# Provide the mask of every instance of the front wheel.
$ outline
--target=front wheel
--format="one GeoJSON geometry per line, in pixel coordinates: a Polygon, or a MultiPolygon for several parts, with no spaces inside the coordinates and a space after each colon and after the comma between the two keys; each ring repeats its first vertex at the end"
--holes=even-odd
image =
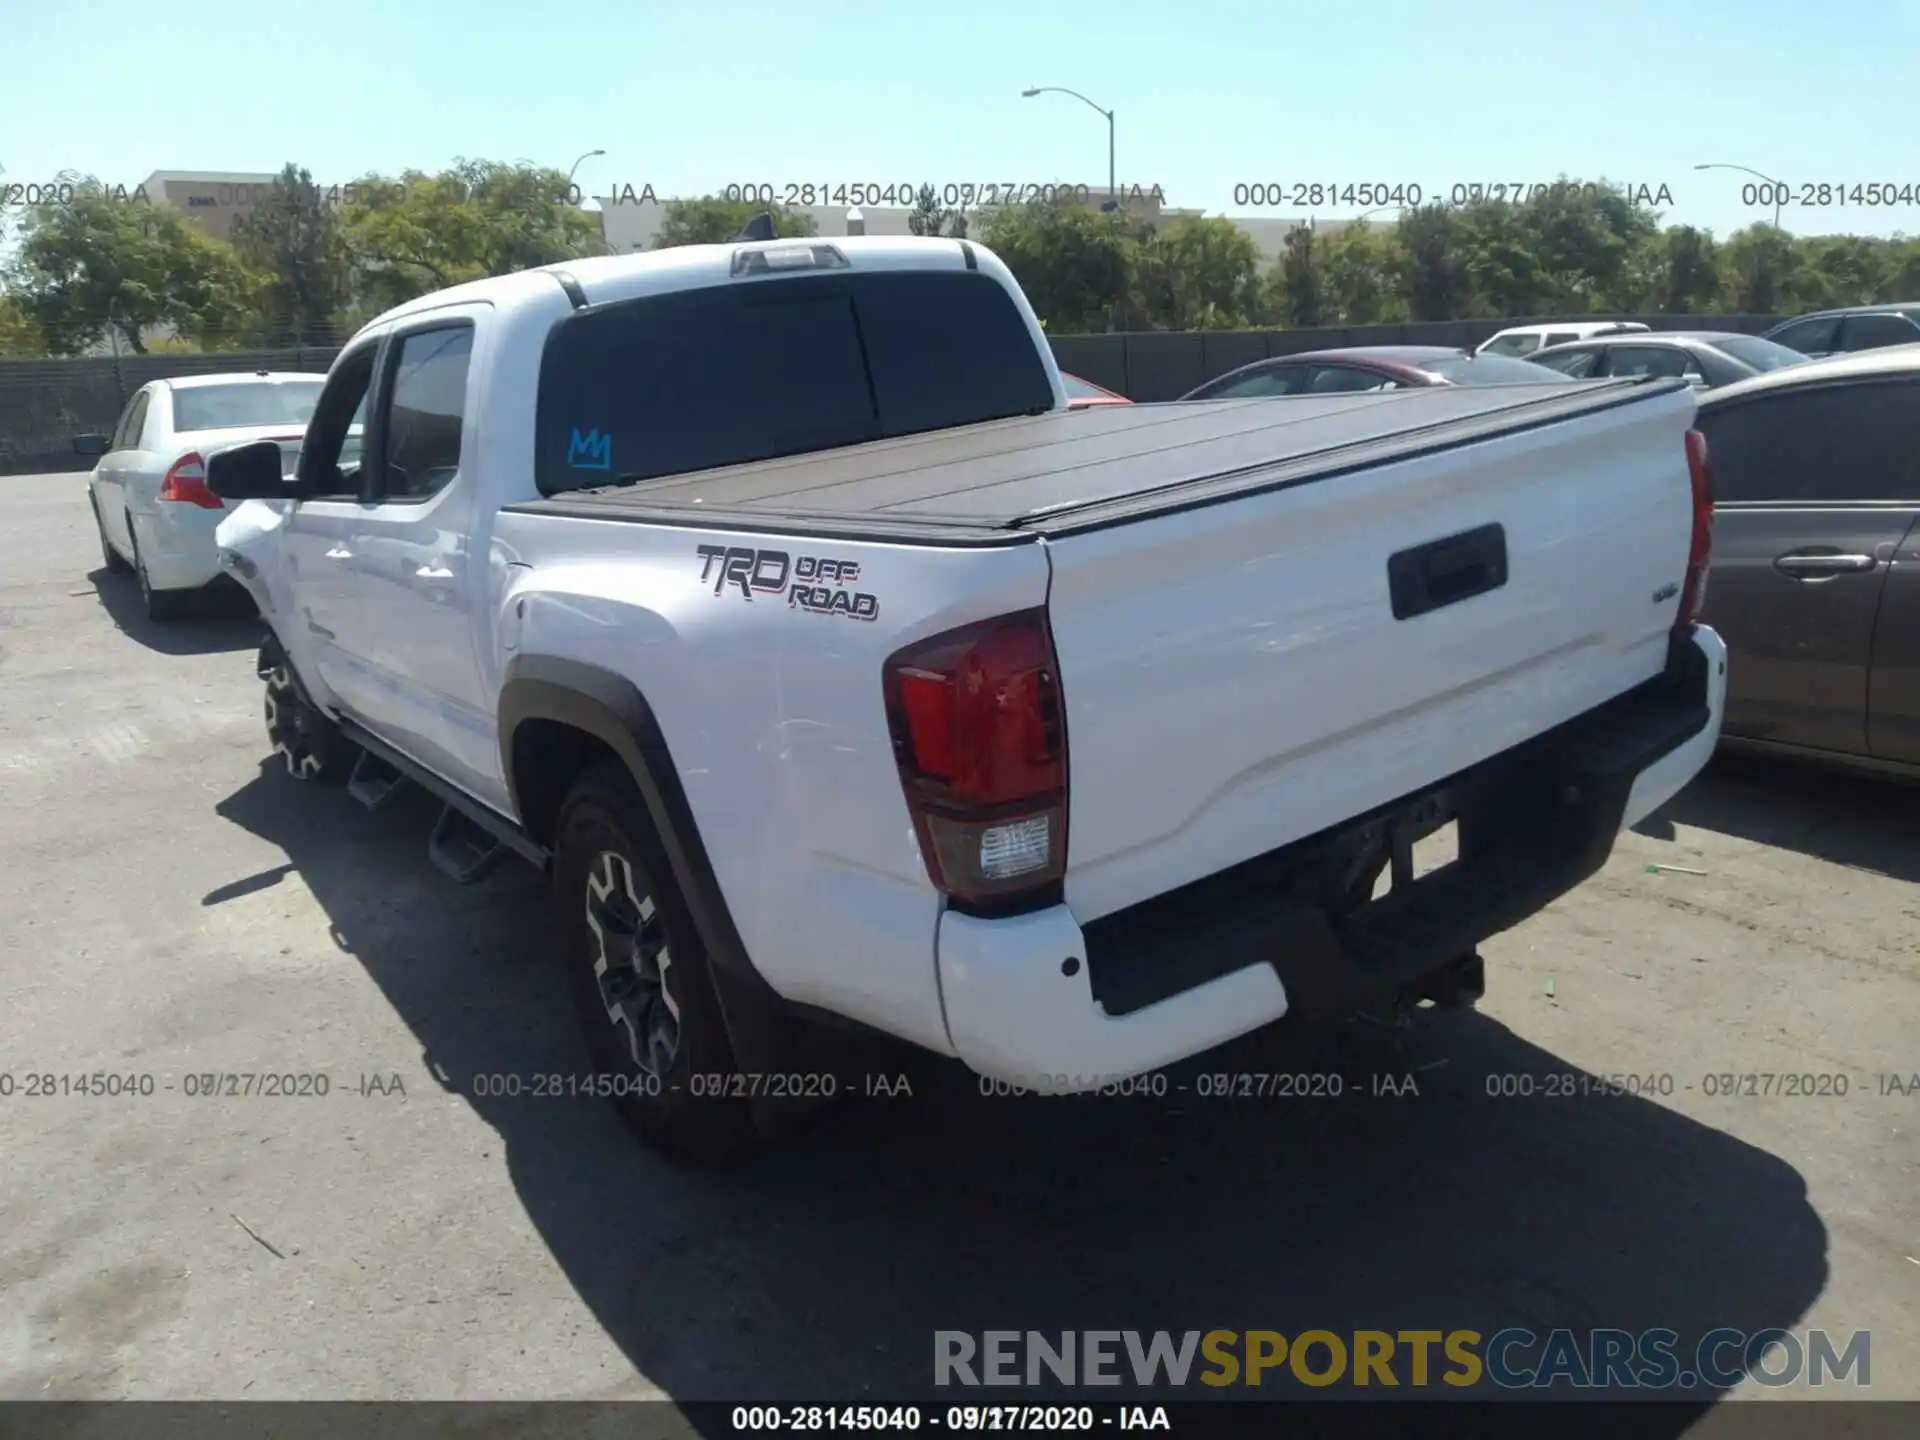
{"type": "Polygon", "coordinates": [[[571,789],[556,823],[552,871],[568,980],[599,1092],[608,1095],[643,1138],[663,1149],[712,1157],[736,1152],[750,1139],[753,1122],[703,947],[639,792],[622,764],[606,761],[583,772],[571,789]]]}
{"type": "Polygon", "coordinates": [[[353,748],[334,724],[309,698],[285,654],[274,644],[262,651],[259,668],[265,682],[264,715],[269,739],[275,751],[283,757],[289,774],[298,781],[325,783],[343,781],[349,776],[354,758],[353,748]]]}

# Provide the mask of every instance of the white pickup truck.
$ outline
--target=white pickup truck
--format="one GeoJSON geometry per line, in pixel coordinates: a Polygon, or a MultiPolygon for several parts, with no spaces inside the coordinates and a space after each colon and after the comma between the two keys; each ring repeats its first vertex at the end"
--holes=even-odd
{"type": "Polygon", "coordinates": [[[292,478],[269,443],[210,456],[211,489],[242,504],[220,526],[223,561],[260,602],[269,733],[297,778],[343,777],[371,805],[407,777],[446,802],[431,853],[461,879],[516,851],[551,874],[564,960],[603,1085],[654,1138],[694,1147],[740,1129],[747,1094],[795,1093],[789,1037],[825,1016],[855,1021],[1034,1090],[1089,1090],[1199,1053],[1273,1021],[1304,1025],[1409,995],[1466,1004],[1480,993],[1478,942],[1535,912],[1600,867],[1617,836],[1688,782],[1715,747],[1726,681],[1722,642],[1696,622],[1712,536],[1710,480],[1689,387],[1663,379],[1071,409],[1044,335],[1011,274],[987,249],[963,240],[859,238],[702,246],[546,267],[451,288],[394,309],[359,332],[333,365],[292,478]],[[1416,880],[1409,847],[1443,824],[1457,826],[1458,861],[1416,880]],[[342,439],[365,412],[363,463],[340,464],[342,439]]]}

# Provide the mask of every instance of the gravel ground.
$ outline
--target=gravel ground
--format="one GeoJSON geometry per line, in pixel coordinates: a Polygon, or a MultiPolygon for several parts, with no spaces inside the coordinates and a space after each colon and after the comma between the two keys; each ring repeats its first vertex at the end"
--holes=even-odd
{"type": "MultiPolygon", "coordinates": [[[[1427,1019],[1403,1033],[1355,1030],[1291,1052],[1260,1036],[1207,1068],[1340,1069],[1340,1099],[995,1100],[950,1067],[884,1052],[875,1063],[910,1075],[913,1095],[840,1104],[742,1169],[703,1172],[640,1148],[601,1101],[476,1096],[478,1078],[580,1068],[534,876],[512,865],[470,890],[445,882],[423,853],[431,808],[417,796],[376,815],[266,765],[249,618],[224,613],[161,629],[143,621],[131,582],[102,571],[79,475],[0,478],[0,1068],[14,1088],[0,1103],[0,1398],[896,1398],[928,1392],[934,1330],[1472,1328],[1871,1331],[1871,1397],[1920,1398],[1920,1093],[1897,1093],[1920,1069],[1920,791],[1772,765],[1723,761],[1619,848],[1598,879],[1486,948],[1490,990],[1479,1011],[1427,1019]],[[227,1072],[326,1075],[326,1097],[190,1096],[187,1076],[227,1072]],[[1844,1076],[1848,1094],[1718,1096],[1709,1075],[1844,1076]],[[148,1096],[26,1095],[30,1074],[154,1076],[148,1096]],[[1557,1076],[1614,1076],[1646,1093],[1553,1095],[1557,1076]],[[1418,1093],[1372,1094],[1379,1073],[1413,1076],[1418,1093]]],[[[1736,1396],[1861,1396],[1853,1384],[1766,1386],[1748,1378],[1736,1396]]]]}

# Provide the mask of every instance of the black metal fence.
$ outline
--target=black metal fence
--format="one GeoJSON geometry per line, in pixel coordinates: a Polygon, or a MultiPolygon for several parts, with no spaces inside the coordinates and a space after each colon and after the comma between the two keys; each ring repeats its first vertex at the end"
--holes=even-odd
{"type": "MultiPolygon", "coordinates": [[[[128,397],[150,380],[197,374],[268,370],[325,372],[338,348],[307,348],[268,351],[0,361],[0,475],[85,469],[90,463],[73,455],[72,438],[79,433],[111,433],[128,397]]],[[[1427,344],[1470,348],[1511,323],[1544,323],[1565,316],[1524,321],[1477,320],[1284,330],[1130,333],[1049,337],[1060,367],[1137,401],[1171,400],[1219,374],[1262,358],[1346,345],[1427,344]]],[[[1686,316],[1616,316],[1579,317],[1584,319],[1638,320],[1655,329],[1714,329],[1756,333],[1784,317],[1752,315],[1686,316]]]]}

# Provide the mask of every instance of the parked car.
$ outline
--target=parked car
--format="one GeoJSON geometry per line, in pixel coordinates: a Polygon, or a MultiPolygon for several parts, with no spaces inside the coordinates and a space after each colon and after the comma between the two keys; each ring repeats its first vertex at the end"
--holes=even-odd
{"type": "Polygon", "coordinates": [[[1759,337],[1731,332],[1701,331],[1613,335],[1537,350],[1526,359],[1574,378],[1590,378],[1653,375],[1678,376],[1703,389],[1720,386],[1791,365],[1806,363],[1807,356],[1759,337]]]}
{"type": "Polygon", "coordinates": [[[1067,396],[1069,409],[1081,409],[1098,406],[1132,404],[1129,399],[1075,375],[1061,371],[1061,380],[1067,396]]]}
{"type": "Polygon", "coordinates": [[[1521,357],[1548,346],[1617,333],[1647,333],[1650,327],[1640,322],[1618,322],[1590,321],[1515,326],[1503,329],[1476,347],[1474,354],[1521,357]]]}
{"type": "Polygon", "coordinates": [[[1502,356],[1475,356],[1457,347],[1387,346],[1314,351],[1253,362],[1207,382],[1179,398],[1186,401],[1378,391],[1446,385],[1514,384],[1538,385],[1542,377],[1539,368],[1502,356]]]}
{"type": "Polygon", "coordinates": [[[148,382],[130,398],[112,435],[87,434],[74,438],[76,454],[99,457],[88,479],[88,493],[107,569],[136,574],[147,615],[157,621],[179,617],[198,592],[222,577],[213,533],[227,508],[205,484],[205,456],[213,447],[268,438],[281,448],[289,472],[326,376],[317,373],[263,372],[203,375],[148,382]]]}
{"type": "Polygon", "coordinates": [[[1804,363],[1708,393],[1701,398],[1699,425],[1707,437],[1715,491],[1715,554],[1705,612],[1731,650],[1725,733],[1729,743],[1920,770],[1920,420],[1920,344],[1804,363]]]}
{"type": "Polygon", "coordinates": [[[1901,303],[1844,308],[1815,312],[1782,323],[1765,332],[1763,338],[1813,357],[1916,343],[1920,343],[1920,303],[1901,303]]]}
{"type": "Polygon", "coordinates": [[[562,956],[603,1093],[663,1144],[730,1147],[782,1097],[828,1094],[794,1058],[809,1015],[855,1020],[1027,1089],[1088,1092],[1198,1053],[1276,1020],[1309,1026],[1375,1003],[1471,1004],[1483,982],[1476,944],[1559,897],[1605,862],[1618,830],[1662,804],[1704,764],[1717,738],[1723,647],[1692,613],[1709,554],[1710,510],[1688,388],[1672,380],[1604,382],[1415,389],[1390,406],[1339,394],[1282,405],[1102,406],[1072,414],[1045,334],[1005,264],[970,240],[865,237],[744,242],[586,259],[463,284],[389,310],[352,338],[332,367],[291,482],[272,443],[212,455],[211,488],[244,503],[220,525],[222,554],[261,604],[270,738],[297,778],[341,778],[370,805],[408,778],[446,803],[428,850],[458,880],[518,853],[551,876],[562,956]],[[1462,858],[1416,881],[1411,843],[1451,823],[1462,858]],[[340,439],[363,404],[372,448],[360,476],[342,477],[340,439]]]}

